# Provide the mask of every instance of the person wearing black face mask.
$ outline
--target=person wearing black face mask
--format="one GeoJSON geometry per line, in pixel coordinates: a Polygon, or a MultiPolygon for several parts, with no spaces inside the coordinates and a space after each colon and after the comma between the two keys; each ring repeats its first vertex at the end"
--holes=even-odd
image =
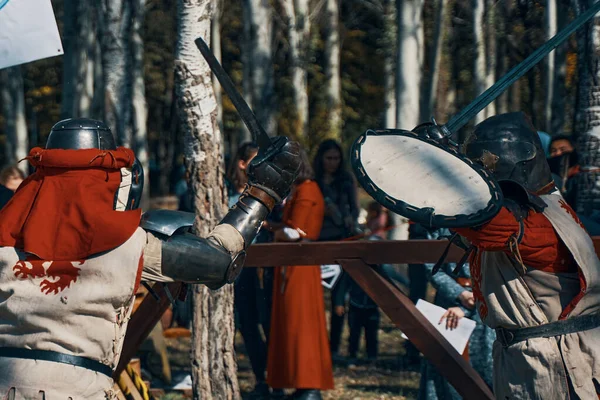
{"type": "Polygon", "coordinates": [[[553,178],[556,185],[567,202],[571,207],[575,208],[575,197],[576,177],[579,172],[579,166],[578,155],[575,149],[574,144],[570,136],[564,135],[558,135],[553,137],[550,143],[550,157],[548,161],[553,178]]]}

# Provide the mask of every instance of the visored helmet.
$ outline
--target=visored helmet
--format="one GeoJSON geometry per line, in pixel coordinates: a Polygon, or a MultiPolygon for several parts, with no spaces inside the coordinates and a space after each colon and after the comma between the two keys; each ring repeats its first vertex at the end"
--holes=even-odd
{"type": "Polygon", "coordinates": [[[471,135],[464,144],[464,152],[471,160],[479,162],[491,171],[507,195],[506,191],[515,191],[516,187],[524,189],[528,197],[546,193],[553,189],[554,185],[550,170],[538,133],[527,116],[521,112],[515,112],[493,116],[478,124],[471,135]]]}
{"type": "MultiPolygon", "coordinates": [[[[46,144],[46,149],[71,149],[75,150],[84,149],[117,150],[116,144],[110,128],[102,121],[84,118],[75,118],[60,121],[53,126],[48,137],[46,144]]],[[[142,166],[136,158],[131,168],[131,174],[122,175],[122,180],[127,178],[127,186],[130,186],[125,209],[128,210],[139,208],[144,182],[144,175],[142,166]]],[[[117,207],[118,192],[115,196],[115,207],[117,207]]]]}
{"type": "Polygon", "coordinates": [[[46,149],[89,149],[94,148],[104,150],[116,150],[116,146],[114,138],[108,126],[103,122],[85,118],[78,118],[74,119],[68,119],[60,121],[53,126],[48,137],[46,145],[46,149]]]}

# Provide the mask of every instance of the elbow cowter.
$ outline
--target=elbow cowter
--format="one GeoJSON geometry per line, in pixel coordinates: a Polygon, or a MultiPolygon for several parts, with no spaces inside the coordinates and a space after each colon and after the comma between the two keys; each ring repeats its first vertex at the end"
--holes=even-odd
{"type": "Polygon", "coordinates": [[[190,283],[198,283],[207,285],[210,289],[217,289],[228,283],[232,283],[239,274],[246,252],[242,252],[231,254],[214,240],[201,238],[189,233],[174,235],[164,242],[162,246],[162,270],[164,274],[169,276],[176,280],[184,281],[190,283]]]}
{"type": "Polygon", "coordinates": [[[195,214],[168,210],[151,210],[142,216],[141,227],[150,232],[160,241],[160,274],[173,280],[207,285],[210,289],[216,289],[235,280],[241,270],[245,256],[242,237],[238,231],[230,226],[222,224],[216,227],[208,238],[201,238],[189,233],[195,218],[195,214]]]}
{"type": "Polygon", "coordinates": [[[239,200],[207,238],[200,238],[188,232],[195,219],[194,214],[165,210],[155,210],[145,213],[142,218],[141,227],[152,232],[161,242],[160,270],[163,275],[174,280],[207,285],[210,289],[216,289],[234,281],[241,271],[246,255],[245,250],[253,241],[269,211],[268,207],[256,198],[243,194],[239,200]]]}

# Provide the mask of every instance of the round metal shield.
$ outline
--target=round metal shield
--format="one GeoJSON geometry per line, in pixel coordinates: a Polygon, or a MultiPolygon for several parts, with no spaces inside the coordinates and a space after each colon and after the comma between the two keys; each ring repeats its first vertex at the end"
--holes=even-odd
{"type": "Polygon", "coordinates": [[[369,130],[355,141],[352,148],[351,161],[354,172],[361,185],[374,199],[390,210],[415,222],[430,226],[450,228],[476,226],[489,221],[500,211],[503,199],[502,193],[496,181],[489,172],[453,149],[447,148],[433,140],[420,137],[413,132],[401,130],[387,130],[377,131],[369,130]]]}

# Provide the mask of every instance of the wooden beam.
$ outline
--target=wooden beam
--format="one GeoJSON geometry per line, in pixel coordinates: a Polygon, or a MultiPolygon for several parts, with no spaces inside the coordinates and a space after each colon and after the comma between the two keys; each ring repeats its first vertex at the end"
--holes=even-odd
{"type": "Polygon", "coordinates": [[[493,394],[484,381],[468,362],[464,360],[452,346],[422,314],[415,306],[409,298],[402,293],[364,262],[356,259],[341,259],[337,261],[348,273],[378,305],[402,331],[411,341],[466,400],[494,399],[493,394]]]}
{"type": "MultiPolygon", "coordinates": [[[[316,242],[281,243],[256,244],[249,247],[245,266],[252,266],[257,267],[283,265],[297,265],[334,264],[337,259],[361,259],[370,264],[395,263],[436,263],[448,244],[446,240],[375,241],[360,240],[362,241],[316,242]]],[[[453,245],[448,255],[448,262],[457,262],[463,254],[463,250],[453,245]]]]}
{"type": "MultiPolygon", "coordinates": [[[[256,244],[249,247],[245,267],[265,267],[281,265],[314,265],[335,264],[337,259],[361,259],[369,264],[396,263],[410,263],[417,264],[437,262],[449,242],[445,240],[417,240],[395,241],[372,241],[363,240],[359,241],[313,242],[279,243],[256,244]]],[[[452,245],[448,254],[447,262],[458,262],[464,253],[462,249],[452,245]]],[[[594,237],[593,239],[597,254],[600,252],[600,237],[594,237]]]]}
{"type": "Polygon", "coordinates": [[[137,351],[139,347],[159,321],[164,313],[171,304],[169,297],[164,289],[167,287],[173,299],[177,299],[182,291],[184,284],[179,282],[166,284],[162,283],[155,283],[152,288],[155,293],[161,298],[158,301],[150,292],[144,299],[137,309],[132,315],[125,337],[121,355],[118,366],[113,374],[113,378],[117,380],[137,351]]]}

